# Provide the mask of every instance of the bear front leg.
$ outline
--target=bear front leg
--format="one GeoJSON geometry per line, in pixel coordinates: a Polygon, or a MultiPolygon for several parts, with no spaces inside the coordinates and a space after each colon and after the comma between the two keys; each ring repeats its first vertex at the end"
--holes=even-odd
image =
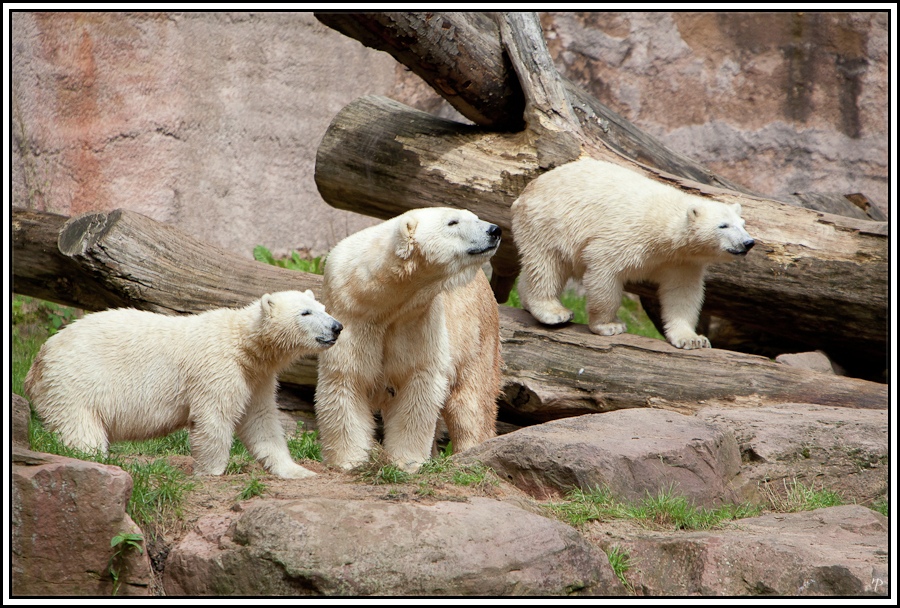
{"type": "Polygon", "coordinates": [[[315,473],[295,463],[290,454],[282,426],[277,418],[275,395],[275,380],[264,390],[260,391],[253,397],[236,429],[238,436],[252,455],[271,473],[279,477],[297,479],[314,476],[315,473]]]}
{"type": "Polygon", "coordinates": [[[430,368],[424,371],[415,373],[403,384],[395,388],[395,395],[382,410],[382,416],[384,427],[384,448],[392,462],[403,471],[411,473],[418,471],[421,466],[432,454],[436,426],[441,407],[446,399],[449,391],[449,385],[445,375],[434,373],[430,368]]]}
{"type": "Polygon", "coordinates": [[[592,332],[599,335],[608,336],[617,335],[626,332],[626,325],[618,318],[617,313],[622,301],[623,287],[621,279],[595,263],[585,271],[583,282],[586,293],[586,301],[589,318],[589,327],[592,332]]]}
{"type": "Polygon", "coordinates": [[[675,347],[685,349],[710,348],[710,342],[706,337],[695,333],[704,297],[703,265],[685,265],[669,268],[658,278],[661,313],[666,338],[675,347]]]}

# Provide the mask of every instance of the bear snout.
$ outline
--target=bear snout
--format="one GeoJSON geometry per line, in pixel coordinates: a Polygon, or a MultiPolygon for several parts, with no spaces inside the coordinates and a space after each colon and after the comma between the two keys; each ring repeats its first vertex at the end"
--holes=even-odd
{"type": "Polygon", "coordinates": [[[500,239],[502,234],[502,230],[498,225],[491,224],[487,231],[489,236],[494,239],[500,239]]]}
{"type": "Polygon", "coordinates": [[[730,248],[726,251],[734,255],[738,255],[745,256],[749,251],[755,244],[755,240],[751,239],[746,240],[741,243],[739,247],[730,248]]]}
{"type": "Polygon", "coordinates": [[[343,325],[335,319],[330,328],[330,337],[324,336],[317,337],[316,341],[323,345],[330,346],[335,344],[339,335],[343,329],[343,325]]]}

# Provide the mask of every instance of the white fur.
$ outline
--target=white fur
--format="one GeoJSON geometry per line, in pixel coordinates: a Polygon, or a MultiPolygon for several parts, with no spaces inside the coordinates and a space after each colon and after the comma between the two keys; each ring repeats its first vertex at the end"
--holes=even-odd
{"type": "Polygon", "coordinates": [[[415,471],[431,454],[437,419],[444,414],[456,450],[465,449],[493,435],[499,380],[499,335],[496,306],[481,268],[499,246],[499,229],[465,210],[431,208],[414,210],[344,238],[329,254],[325,268],[323,301],[346,325],[339,344],[319,357],[316,409],[325,463],[348,470],[367,461],[374,437],[374,412],[381,410],[384,427],[384,448],[391,460],[406,471],[415,471]]]}
{"type": "Polygon", "coordinates": [[[90,314],[63,329],[44,344],[26,378],[25,387],[35,409],[49,429],[58,432],[65,444],[86,451],[98,450],[105,453],[111,441],[152,439],[188,426],[196,473],[218,475],[225,471],[235,430],[249,451],[274,475],[291,478],[307,477],[315,474],[292,461],[275,408],[276,375],[298,357],[324,350],[333,344],[342,327],[307,290],[271,293],[241,309],[218,309],[187,316],[173,316],[132,309],[116,309],[90,314]]]}
{"type": "Polygon", "coordinates": [[[730,205],[686,193],[619,166],[594,159],[582,159],[551,170],[532,181],[512,206],[512,227],[522,266],[518,287],[522,305],[540,322],[552,325],[571,321],[572,313],[557,299],[569,278],[582,281],[586,293],[591,332],[611,336],[625,331],[625,325],[617,317],[625,281],[648,281],[658,283],[665,337],[676,347],[688,349],[710,347],[708,339],[695,333],[703,298],[703,274],[708,263],[732,260],[752,248],[753,240],[745,230],[739,204],[730,205]]]}

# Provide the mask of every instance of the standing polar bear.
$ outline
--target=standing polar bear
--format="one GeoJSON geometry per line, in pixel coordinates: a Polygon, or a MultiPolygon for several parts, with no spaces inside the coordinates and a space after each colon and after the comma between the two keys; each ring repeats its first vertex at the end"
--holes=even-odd
{"type": "Polygon", "coordinates": [[[325,463],[348,470],[367,461],[374,438],[374,413],[380,409],[384,427],[384,449],[390,460],[405,471],[414,472],[430,456],[439,415],[445,420],[455,452],[464,450],[494,436],[500,380],[499,320],[497,306],[481,266],[497,251],[502,230],[467,211],[448,208],[415,209],[345,238],[330,251],[324,271],[323,302],[346,325],[339,343],[319,357],[316,412],[325,463]]]}
{"type": "Polygon", "coordinates": [[[558,296],[571,277],[582,282],[586,292],[590,331],[608,336],[625,332],[625,325],[617,317],[625,281],[657,282],[665,337],[675,347],[687,349],[710,347],[708,339],[695,333],[704,293],[703,276],[707,265],[747,254],[755,242],[745,230],[739,204],[730,205],[686,193],[609,162],[585,158],[554,169],[531,181],[512,206],[512,230],[522,260],[518,288],[522,305],[541,323],[553,325],[570,321],[574,314],[560,303],[558,296]]]}
{"type": "Polygon", "coordinates": [[[304,478],[315,474],[292,461],[275,407],[276,375],[296,358],[332,347],[343,327],[327,313],[310,290],[270,293],[242,309],[218,309],[187,316],[173,316],[132,309],[117,309],[89,314],[47,340],[26,376],[25,389],[48,429],[58,432],[64,443],[79,450],[107,452],[109,442],[156,438],[188,426],[196,474],[222,475],[226,467],[235,430],[249,451],[273,474],[285,478],[304,478]]]}

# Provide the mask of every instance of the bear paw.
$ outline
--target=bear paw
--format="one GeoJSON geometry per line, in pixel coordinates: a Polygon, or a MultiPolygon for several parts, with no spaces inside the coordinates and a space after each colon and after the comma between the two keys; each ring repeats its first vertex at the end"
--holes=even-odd
{"type": "Polygon", "coordinates": [[[532,305],[526,309],[531,313],[533,317],[541,323],[547,325],[560,325],[571,321],[574,317],[574,313],[570,310],[560,305],[550,305],[538,307],[532,305]]]}
{"type": "Polygon", "coordinates": [[[592,324],[589,326],[591,331],[596,334],[606,336],[611,336],[621,334],[626,332],[626,325],[622,322],[615,322],[611,323],[602,323],[592,324]]]}
{"type": "Polygon", "coordinates": [[[688,350],[693,349],[708,348],[712,347],[710,341],[704,336],[694,334],[696,335],[675,338],[670,340],[671,344],[677,348],[688,350]]]}
{"type": "Polygon", "coordinates": [[[292,466],[288,465],[274,468],[269,472],[278,477],[288,479],[300,479],[312,477],[317,475],[316,473],[292,462],[292,466]]]}

